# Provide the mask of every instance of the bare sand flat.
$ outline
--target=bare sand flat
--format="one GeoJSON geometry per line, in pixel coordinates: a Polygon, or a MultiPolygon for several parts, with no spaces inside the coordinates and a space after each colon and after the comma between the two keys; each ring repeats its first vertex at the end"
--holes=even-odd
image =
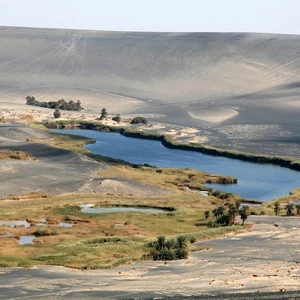
{"type": "Polygon", "coordinates": [[[231,234],[222,238],[201,242],[201,245],[209,246],[211,250],[205,250],[191,254],[189,259],[170,262],[138,262],[108,270],[92,271],[81,271],[58,267],[36,267],[32,269],[1,269],[0,279],[2,299],[17,299],[21,298],[40,299],[88,299],[95,298],[118,299],[127,299],[160,298],[175,297],[179,299],[190,296],[201,299],[208,299],[211,295],[222,300],[221,295],[225,295],[224,299],[279,299],[297,299],[300,294],[300,264],[298,218],[257,216],[248,218],[255,224],[250,232],[246,232],[235,235],[231,234]],[[280,291],[294,292],[290,294],[280,293],[280,291]],[[245,296],[249,292],[254,294],[245,296]]]}
{"type": "MultiPolygon", "coordinates": [[[[206,132],[205,139],[194,137],[194,141],[200,141],[220,147],[267,154],[300,157],[300,106],[299,102],[300,84],[300,36],[294,35],[236,33],[169,33],[113,32],[76,30],[0,27],[0,110],[15,104],[24,104],[26,95],[34,95],[39,101],[51,101],[63,98],[67,100],[81,100],[83,106],[82,117],[99,116],[100,110],[104,107],[112,114],[130,115],[146,114],[151,122],[155,122],[186,127],[193,127],[206,132]],[[223,126],[248,125],[263,125],[259,130],[261,134],[251,134],[251,138],[236,140],[234,134],[223,134],[223,126]],[[264,138],[269,135],[264,126],[277,126],[278,137],[271,140],[264,138]]],[[[49,111],[48,119],[54,113],[49,111]]]]}

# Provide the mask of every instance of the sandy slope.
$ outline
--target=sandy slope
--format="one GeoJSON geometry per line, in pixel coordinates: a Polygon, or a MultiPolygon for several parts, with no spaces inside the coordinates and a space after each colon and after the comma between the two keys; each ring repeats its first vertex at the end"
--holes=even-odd
{"type": "Polygon", "coordinates": [[[166,193],[167,191],[145,184],[121,178],[105,179],[98,178],[98,172],[107,168],[106,166],[87,157],[65,150],[48,146],[42,143],[31,142],[26,140],[35,139],[43,140],[51,138],[51,135],[43,131],[36,129],[27,127],[21,123],[4,124],[0,123],[0,149],[22,151],[26,153],[36,160],[1,160],[0,167],[0,199],[5,198],[11,194],[18,194],[38,191],[52,194],[77,193],[91,193],[95,192],[104,193],[144,195],[160,195],[166,193]]]}
{"type": "Polygon", "coordinates": [[[35,95],[39,100],[80,99],[86,109],[85,113],[94,113],[98,115],[102,107],[106,107],[110,113],[150,114],[149,120],[193,127],[208,130],[207,143],[219,146],[264,153],[299,156],[300,122],[298,117],[300,112],[300,37],[295,35],[255,34],[233,33],[143,33],[37,29],[0,27],[0,102],[11,103],[24,103],[24,98],[29,94],[35,95]],[[235,133],[236,126],[252,124],[259,126],[263,136],[254,135],[251,139],[236,141],[236,133],[222,134],[223,126],[231,125],[235,133]],[[269,134],[264,129],[264,125],[277,125],[279,136],[270,141],[265,141],[269,134]],[[150,118],[157,113],[161,116],[150,118]]]}

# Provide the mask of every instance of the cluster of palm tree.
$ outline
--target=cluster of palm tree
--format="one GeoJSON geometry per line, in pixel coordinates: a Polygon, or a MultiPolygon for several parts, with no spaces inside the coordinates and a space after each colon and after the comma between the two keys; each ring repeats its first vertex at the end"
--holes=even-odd
{"type": "Polygon", "coordinates": [[[211,212],[215,218],[215,222],[209,222],[209,226],[213,227],[220,226],[229,226],[234,224],[237,215],[241,215],[240,216],[242,220],[242,225],[243,225],[249,214],[249,207],[244,205],[242,207],[239,202],[234,203],[236,204],[232,204],[232,203],[228,205],[227,210],[226,209],[224,205],[220,205],[211,211],[207,210],[205,212],[205,217],[207,220],[211,212]]]}
{"type": "MultiPolygon", "coordinates": [[[[287,203],[285,206],[285,211],[287,216],[289,216],[300,215],[300,204],[293,205],[295,204],[291,203],[287,203]],[[295,211],[296,209],[296,213],[295,211]]],[[[278,201],[276,202],[275,202],[273,206],[274,212],[276,216],[279,214],[280,210],[280,202],[278,201]]]]}
{"type": "Polygon", "coordinates": [[[187,239],[183,236],[179,236],[175,239],[177,240],[172,239],[168,239],[167,240],[165,236],[158,236],[156,240],[148,243],[147,246],[151,248],[152,248],[149,255],[147,255],[147,258],[150,258],[154,260],[169,260],[184,259],[188,257],[187,243],[187,239]]]}

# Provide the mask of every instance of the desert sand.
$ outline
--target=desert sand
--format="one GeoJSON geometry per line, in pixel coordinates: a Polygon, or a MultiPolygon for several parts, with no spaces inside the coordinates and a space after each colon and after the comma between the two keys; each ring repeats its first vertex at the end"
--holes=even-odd
{"type": "Polygon", "coordinates": [[[300,60],[299,55],[300,37],[296,35],[237,33],[169,33],[115,32],[77,30],[0,27],[0,103],[1,111],[12,104],[24,104],[26,95],[34,95],[39,101],[51,101],[63,98],[67,100],[81,100],[84,110],[82,114],[99,116],[101,110],[104,106],[110,114],[133,115],[144,114],[153,122],[196,128],[205,134],[205,138],[194,136],[194,140],[220,147],[258,153],[299,157],[300,123],[299,119],[300,107],[299,97],[300,87],[300,60]],[[240,126],[247,127],[250,135],[247,139],[240,138],[240,126]],[[276,136],[269,129],[275,127],[276,136]]]}

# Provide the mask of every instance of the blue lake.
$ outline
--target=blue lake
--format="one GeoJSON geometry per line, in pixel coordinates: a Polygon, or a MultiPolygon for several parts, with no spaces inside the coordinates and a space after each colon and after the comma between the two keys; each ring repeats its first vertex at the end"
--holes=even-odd
{"type": "Polygon", "coordinates": [[[97,143],[87,145],[86,148],[96,154],[119,159],[136,164],[148,164],[159,167],[182,168],[194,168],[205,172],[223,175],[228,175],[238,179],[238,183],[229,185],[217,184],[211,184],[206,186],[225,191],[239,194],[247,199],[265,201],[269,201],[276,197],[288,194],[292,190],[300,186],[300,172],[270,164],[262,164],[247,162],[239,160],[202,154],[197,152],[173,149],[166,148],[158,141],[125,137],[118,133],[112,133],[89,130],[52,130],[55,132],[66,134],[74,134],[96,139],[97,143]]]}

